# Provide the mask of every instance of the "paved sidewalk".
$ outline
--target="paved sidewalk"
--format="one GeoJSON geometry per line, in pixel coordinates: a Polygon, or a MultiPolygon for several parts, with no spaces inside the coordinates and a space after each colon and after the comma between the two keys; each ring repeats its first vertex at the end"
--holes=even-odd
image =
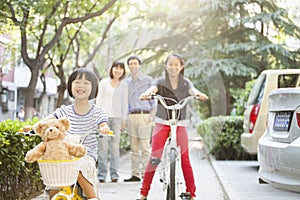
{"type": "MultiPolygon", "coordinates": [[[[226,200],[223,192],[222,187],[219,183],[217,176],[211,166],[211,164],[208,159],[204,159],[202,158],[205,153],[204,150],[204,146],[201,139],[197,136],[196,130],[189,130],[190,148],[190,155],[191,163],[193,168],[197,191],[196,189],[197,200],[226,200]]],[[[130,169],[130,155],[131,154],[127,153],[121,156],[120,167],[120,178],[118,183],[113,183],[109,182],[103,183],[99,183],[99,195],[102,200],[135,200],[139,198],[139,190],[141,186],[141,182],[123,182],[123,180],[128,178],[131,176],[130,169]]],[[[163,188],[163,184],[159,180],[159,175],[158,170],[154,177],[148,197],[148,200],[161,200],[165,199],[165,193],[162,188],[163,188]]],[[[33,200],[44,200],[48,199],[46,195],[41,195],[33,200]]]]}
{"type": "MultiPolygon", "coordinates": [[[[206,159],[202,159],[200,153],[203,147],[201,141],[191,141],[190,144],[191,146],[190,151],[191,161],[194,172],[195,180],[197,189],[196,191],[197,199],[200,200],[221,200],[225,199],[224,194],[216,176],[208,160],[206,159]]],[[[141,186],[141,182],[130,183],[124,182],[117,183],[101,183],[99,187],[101,199],[106,200],[114,199],[117,200],[135,200],[140,197],[139,190],[141,186]]],[[[159,173],[158,170],[154,177],[149,194],[147,200],[161,200],[165,199],[165,193],[162,188],[163,184],[159,180],[159,173]]],[[[121,163],[123,164],[121,169],[130,169],[130,155],[128,154],[124,156],[123,155],[121,163]]],[[[130,177],[130,172],[126,170],[121,170],[120,175],[120,180],[130,177]]]]}
{"type": "MultiPolygon", "coordinates": [[[[190,132],[190,157],[194,173],[197,190],[196,189],[197,200],[296,200],[300,199],[300,194],[278,189],[268,184],[258,184],[258,161],[220,161],[216,160],[211,156],[208,158],[203,158],[205,154],[203,142],[197,135],[195,129],[190,132]]],[[[122,180],[130,177],[130,154],[128,153],[122,155],[120,164],[120,178],[118,183],[99,183],[99,193],[102,200],[135,200],[139,198],[139,190],[142,182],[128,183],[122,180]]],[[[156,172],[148,198],[148,200],[161,200],[165,199],[165,194],[162,190],[162,183],[159,182],[159,173],[156,172]]],[[[44,200],[48,199],[45,195],[41,195],[33,200],[44,200]]]]}
{"type": "Polygon", "coordinates": [[[283,190],[276,188],[269,184],[259,184],[258,179],[259,178],[258,173],[259,165],[258,161],[217,161],[211,156],[211,162],[213,167],[218,175],[220,181],[223,186],[225,191],[228,196],[228,199],[233,200],[300,200],[300,194],[294,192],[283,190]]]}

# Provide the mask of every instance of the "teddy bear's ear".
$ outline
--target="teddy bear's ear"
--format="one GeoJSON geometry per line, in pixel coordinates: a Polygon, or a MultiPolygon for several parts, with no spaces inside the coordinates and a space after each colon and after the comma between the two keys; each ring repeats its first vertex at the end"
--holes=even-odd
{"type": "Polygon", "coordinates": [[[40,134],[42,129],[42,125],[43,124],[39,123],[34,126],[34,130],[36,134],[40,134]]]}
{"type": "Polygon", "coordinates": [[[61,118],[60,121],[60,123],[62,123],[66,131],[68,131],[70,127],[70,121],[66,118],[61,118]]]}
{"type": "Polygon", "coordinates": [[[38,123],[34,126],[34,130],[37,135],[39,135],[44,141],[43,133],[44,129],[43,131],[44,127],[44,124],[41,122],[38,123]]]}

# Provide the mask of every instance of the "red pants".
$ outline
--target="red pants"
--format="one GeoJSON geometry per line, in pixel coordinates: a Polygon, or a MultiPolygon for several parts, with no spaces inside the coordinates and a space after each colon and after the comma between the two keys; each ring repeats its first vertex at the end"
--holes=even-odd
{"type": "MultiPolygon", "coordinates": [[[[176,134],[177,138],[177,143],[180,147],[181,151],[181,165],[186,185],[186,192],[190,192],[191,197],[195,197],[195,193],[196,187],[194,181],[193,171],[190,163],[188,147],[188,139],[186,127],[178,126],[176,134]]],[[[152,147],[151,158],[161,158],[163,151],[166,139],[167,139],[170,131],[170,126],[156,123],[153,131],[152,138],[152,147]]],[[[148,194],[157,165],[152,165],[149,161],[145,170],[142,186],[140,194],[144,196],[148,196],[148,194]]]]}

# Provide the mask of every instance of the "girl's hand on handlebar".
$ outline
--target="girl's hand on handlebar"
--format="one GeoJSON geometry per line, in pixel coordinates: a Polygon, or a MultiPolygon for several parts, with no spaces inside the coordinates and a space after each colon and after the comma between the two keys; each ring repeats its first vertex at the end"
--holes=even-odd
{"type": "Polygon", "coordinates": [[[104,127],[100,127],[98,130],[99,133],[104,134],[109,134],[110,130],[108,126],[102,126],[104,127]]]}
{"type": "Polygon", "coordinates": [[[98,131],[100,135],[105,136],[115,136],[113,132],[114,131],[111,131],[106,122],[104,122],[100,124],[99,127],[98,131]]]}
{"type": "Polygon", "coordinates": [[[208,96],[206,94],[199,92],[201,93],[197,93],[195,96],[197,100],[199,100],[204,101],[208,99],[208,96]]]}
{"type": "Polygon", "coordinates": [[[110,130],[110,129],[107,124],[108,123],[104,122],[100,124],[99,127],[98,132],[101,134],[109,134],[110,130]]]}
{"type": "Polygon", "coordinates": [[[112,130],[108,130],[110,131],[104,133],[103,130],[100,129],[102,128],[98,129],[98,132],[100,136],[113,136],[114,137],[115,136],[113,131],[112,130]]]}
{"type": "Polygon", "coordinates": [[[152,93],[142,93],[139,98],[141,100],[150,100],[152,95],[154,94],[152,93]]]}

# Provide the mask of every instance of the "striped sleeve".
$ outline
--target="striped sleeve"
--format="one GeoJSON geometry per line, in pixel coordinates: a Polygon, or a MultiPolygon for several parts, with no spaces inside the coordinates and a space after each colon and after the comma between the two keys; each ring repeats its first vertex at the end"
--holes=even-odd
{"type": "Polygon", "coordinates": [[[53,114],[57,119],[65,117],[68,118],[68,113],[72,113],[69,111],[73,108],[71,106],[67,106],[63,105],[59,108],[57,108],[53,114]]]}
{"type": "Polygon", "coordinates": [[[95,116],[97,123],[98,127],[101,123],[109,121],[108,120],[108,118],[106,113],[103,108],[100,107],[95,105],[95,113],[94,113],[96,117],[95,116]]]}

